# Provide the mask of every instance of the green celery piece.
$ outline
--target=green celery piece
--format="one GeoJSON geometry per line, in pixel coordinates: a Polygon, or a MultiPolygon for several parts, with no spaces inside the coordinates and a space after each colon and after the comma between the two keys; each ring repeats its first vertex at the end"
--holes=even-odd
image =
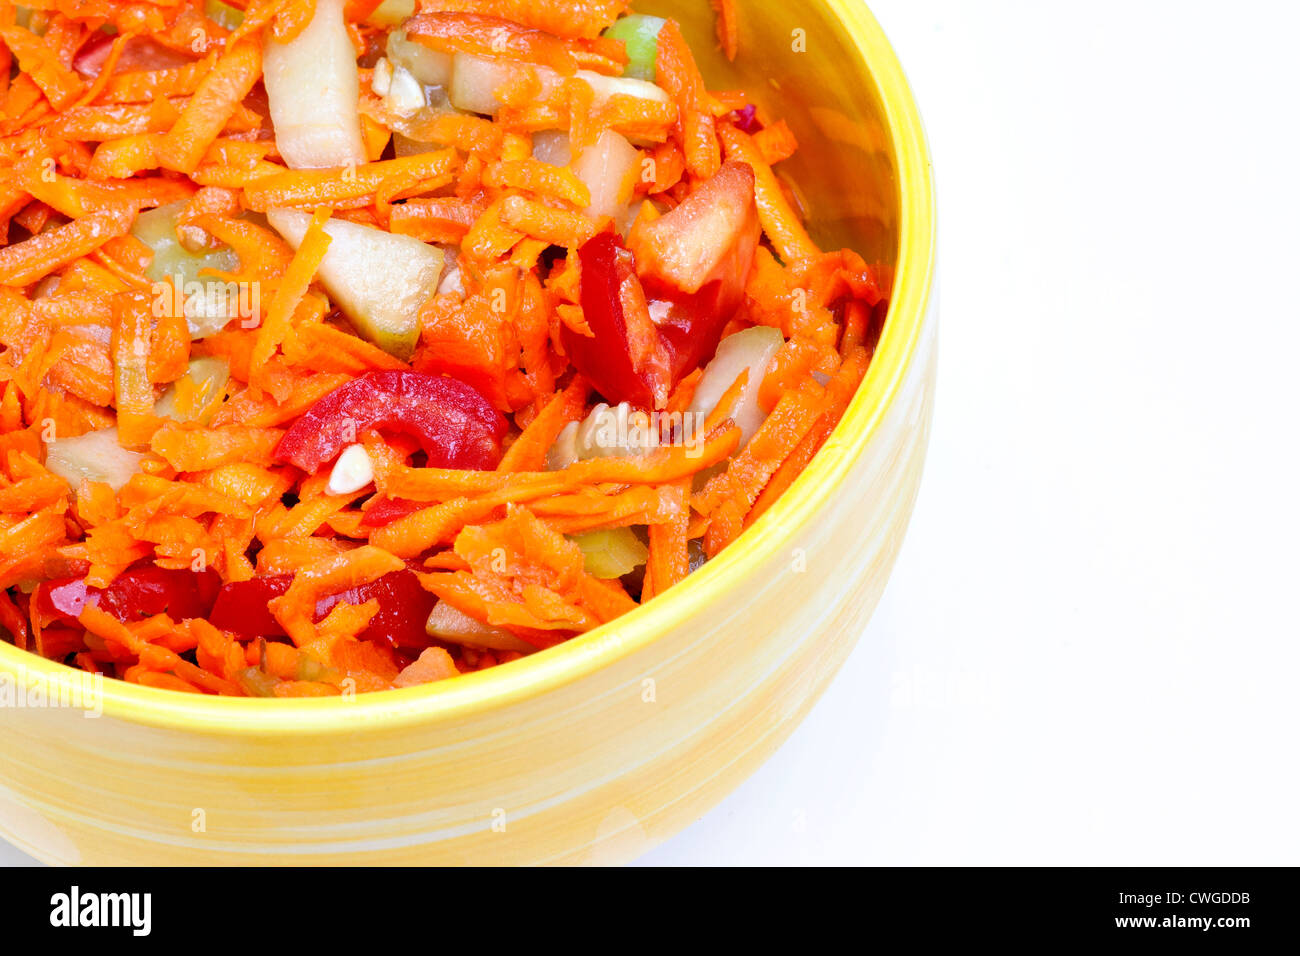
{"type": "Polygon", "coordinates": [[[666,21],[661,18],[640,14],[632,14],[620,19],[603,33],[605,37],[624,41],[629,64],[624,69],[624,76],[655,83],[657,72],[656,63],[659,31],[666,21]]]}

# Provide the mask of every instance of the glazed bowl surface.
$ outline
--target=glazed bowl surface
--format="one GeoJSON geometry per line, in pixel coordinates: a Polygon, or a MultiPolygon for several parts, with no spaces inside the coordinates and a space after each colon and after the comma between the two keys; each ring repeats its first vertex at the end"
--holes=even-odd
{"type": "Polygon", "coordinates": [[[609,863],[630,860],[700,817],[774,751],[811,707],[854,645],[885,587],[915,501],[928,433],[935,375],[934,212],[930,167],[919,118],[899,63],[862,0],[741,0],[740,57],[731,65],[716,50],[710,6],[698,0],[637,2],[638,10],[678,17],[712,88],[743,88],[791,125],[802,148],[783,169],[810,214],[810,232],[823,248],[851,246],[891,276],[890,309],[870,372],[840,426],[797,483],[733,545],[678,587],[614,623],[530,658],[443,683],[346,699],[296,701],[199,697],[111,681],[85,683],[77,672],[0,643],[0,836],[44,861],[69,864],[609,863]]]}

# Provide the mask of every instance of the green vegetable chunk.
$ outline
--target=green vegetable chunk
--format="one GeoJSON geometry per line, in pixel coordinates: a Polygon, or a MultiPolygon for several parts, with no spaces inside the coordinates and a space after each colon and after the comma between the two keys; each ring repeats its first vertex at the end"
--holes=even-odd
{"type": "Polygon", "coordinates": [[[131,230],[133,235],[153,250],[154,257],[145,275],[154,282],[179,276],[182,283],[201,282],[200,270],[235,271],[240,264],[233,251],[224,246],[212,251],[191,253],[181,245],[176,232],[177,214],[186,206],[183,200],[143,212],[137,218],[131,230]]]}
{"type": "Polygon", "coordinates": [[[226,30],[234,31],[242,24],[244,17],[244,11],[220,0],[205,0],[204,7],[205,15],[226,30]]]}
{"type": "Polygon", "coordinates": [[[620,19],[603,33],[606,37],[623,41],[628,58],[628,63],[624,70],[623,76],[655,82],[657,70],[656,63],[657,57],[658,35],[665,22],[662,18],[639,14],[632,14],[620,19]]]}
{"type": "Polygon", "coordinates": [[[647,562],[648,548],[636,535],[631,528],[623,527],[608,530],[597,530],[570,536],[583,551],[585,570],[597,578],[607,580],[619,578],[647,562]]]}

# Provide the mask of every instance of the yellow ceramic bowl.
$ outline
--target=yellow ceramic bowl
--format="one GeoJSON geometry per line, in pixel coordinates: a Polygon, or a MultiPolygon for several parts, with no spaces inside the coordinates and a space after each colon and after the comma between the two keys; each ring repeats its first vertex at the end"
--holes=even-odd
{"type": "Polygon", "coordinates": [[[680,18],[714,88],[743,86],[790,122],[803,146],[786,171],[807,198],[814,236],[827,248],[849,245],[894,268],[890,313],[871,371],[841,426],[795,486],[723,555],[671,592],[607,627],[525,660],[442,684],[347,699],[293,701],[199,698],[110,681],[89,689],[91,708],[39,706],[43,698],[69,701],[76,672],[0,644],[0,834],[48,862],[97,864],[506,863],[610,862],[628,860],[698,818],[772,754],[816,700],[851,649],[881,594],[905,531],[920,478],[931,408],[935,331],[929,305],[934,263],[934,215],[930,172],[921,126],[902,72],[880,29],[861,0],[742,0],[741,56],[733,68],[715,52],[710,8],[700,0],[637,4],[680,18]]]}

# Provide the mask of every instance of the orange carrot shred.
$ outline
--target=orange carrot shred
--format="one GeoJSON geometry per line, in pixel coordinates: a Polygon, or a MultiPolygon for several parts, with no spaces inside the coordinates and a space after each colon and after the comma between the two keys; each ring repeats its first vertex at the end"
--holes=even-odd
{"type": "MultiPolygon", "coordinates": [[[[262,44],[307,41],[318,0],[235,0],[232,10],[192,0],[46,0],[0,10],[0,240],[0,633],[18,648],[149,689],[287,700],[414,687],[450,679],[561,644],[669,591],[773,508],[826,444],[867,374],[888,310],[889,271],[848,250],[820,253],[801,219],[799,192],[772,170],[799,149],[791,128],[743,89],[710,91],[677,22],[666,20],[655,44],[655,97],[621,81],[628,50],[605,32],[631,8],[627,0],[423,0],[401,26],[407,40],[483,73],[484,112],[404,105],[410,73],[439,62],[378,61],[393,29],[379,0],[345,0],[342,25],[359,68],[355,120],[367,160],[349,168],[287,168],[291,151],[269,121],[277,90],[262,83],[262,44]],[[374,395],[376,420],[345,442],[361,447],[300,468],[290,449],[306,427],[331,432],[326,409],[369,377],[451,377],[481,396],[496,446],[479,470],[435,466],[459,439],[431,443],[385,396],[374,395]],[[215,613],[121,614],[113,600],[87,604],[76,617],[50,611],[50,583],[75,578],[98,590],[153,574],[205,577],[186,593],[262,594],[261,635],[215,613]],[[727,160],[751,166],[762,243],[743,255],[715,247],[723,222],[692,235],[696,195],[727,160]],[[784,340],[759,383],[742,370],[698,421],[694,411],[716,376],[683,354],[756,325],[778,330],[784,340]],[[636,375],[644,374],[662,428],[607,444],[602,425],[625,421],[618,388],[602,374],[620,365],[623,342],[636,375]],[[646,544],[643,576],[604,580],[587,572],[586,533],[624,529],[646,544]],[[619,265],[617,305],[587,251],[592,238],[615,242],[619,265]],[[750,392],[766,416],[742,449],[738,401],[750,392]],[[310,213],[307,229],[290,244],[272,224],[281,208],[310,213]],[[628,163],[615,203],[610,198],[599,158],[628,163]],[[447,628],[426,648],[424,613],[436,600],[447,628]],[[729,314],[707,316],[712,335],[699,336],[696,313],[725,303],[729,314]],[[419,582],[419,612],[388,602],[419,582]],[[414,643],[386,639],[403,612],[414,643]],[[421,279],[409,288],[398,278],[415,262],[421,279]]],[[[710,0],[722,54],[736,60],[744,32],[736,0],[710,0]]]]}

